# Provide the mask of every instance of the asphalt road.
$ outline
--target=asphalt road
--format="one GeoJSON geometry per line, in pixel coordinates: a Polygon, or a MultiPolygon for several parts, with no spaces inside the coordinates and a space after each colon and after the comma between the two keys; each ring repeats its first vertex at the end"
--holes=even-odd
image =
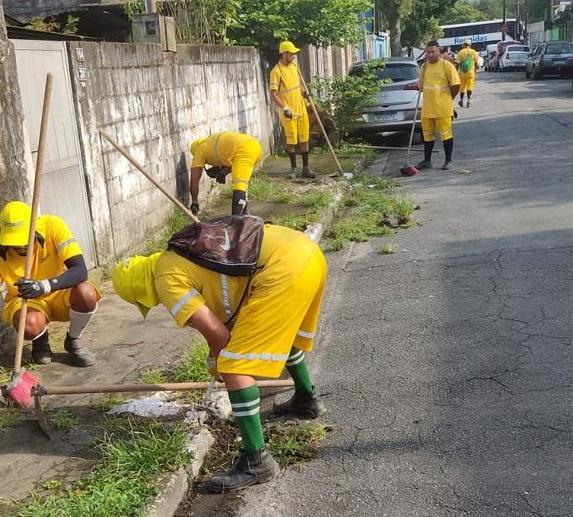
{"type": "MultiPolygon", "coordinates": [[[[402,182],[404,189],[415,194],[422,210],[416,215],[424,225],[391,238],[398,250],[394,256],[380,256],[375,251],[382,241],[361,244],[331,258],[331,281],[321,341],[312,359],[319,387],[330,410],[324,421],[333,424],[318,459],[298,469],[288,469],[277,482],[247,492],[243,515],[312,516],[512,516],[573,516],[573,358],[573,100],[570,83],[562,80],[524,81],[521,74],[484,74],[479,75],[473,107],[461,110],[455,129],[455,171],[433,170],[402,182]]],[[[397,171],[403,155],[390,155],[388,170],[397,171]]]]}

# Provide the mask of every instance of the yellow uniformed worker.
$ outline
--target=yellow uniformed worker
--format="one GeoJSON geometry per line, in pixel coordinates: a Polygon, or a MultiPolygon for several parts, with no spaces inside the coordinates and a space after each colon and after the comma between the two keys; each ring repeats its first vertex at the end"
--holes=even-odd
{"type": "Polygon", "coordinates": [[[31,208],[23,202],[13,201],[5,205],[0,213],[0,282],[5,293],[4,300],[3,321],[17,330],[23,297],[29,300],[26,321],[25,338],[32,341],[32,361],[39,364],[50,364],[52,355],[49,341],[47,324],[51,321],[70,322],[64,344],[72,365],[83,367],[95,364],[95,356],[83,344],[80,339],[85,329],[95,313],[100,296],[96,288],[87,281],[88,272],[80,246],[63,220],[53,215],[41,215],[37,221],[33,266],[31,278],[25,278],[25,263],[31,216],[31,208]]]}
{"type": "Polygon", "coordinates": [[[451,164],[453,149],[453,139],[452,124],[454,112],[453,101],[459,90],[460,79],[454,65],[440,56],[440,45],[435,41],[430,41],[426,48],[426,60],[420,71],[420,88],[423,93],[423,99],[421,117],[424,145],[424,160],[416,166],[421,170],[431,168],[432,164],[431,160],[434,143],[435,133],[439,134],[443,142],[446,158],[442,170],[448,170],[451,164]]]}
{"type": "Polygon", "coordinates": [[[460,107],[464,107],[464,96],[467,92],[467,102],[466,107],[470,108],[470,101],[474,90],[476,73],[479,65],[479,55],[475,50],[471,48],[471,40],[470,39],[464,41],[462,50],[457,54],[457,60],[460,79],[460,99],[458,103],[460,107]]]}
{"type": "Polygon", "coordinates": [[[300,51],[291,41],[282,41],[279,47],[279,61],[272,69],[270,75],[270,85],[271,97],[279,109],[279,117],[285,133],[287,151],[289,155],[291,166],[291,171],[288,177],[293,180],[297,174],[296,156],[297,144],[302,155],[303,166],[302,173],[303,177],[313,178],[317,175],[309,168],[309,148],[310,126],[305,100],[306,93],[301,83],[298,68],[295,62],[296,54],[300,51]]]}
{"type": "Polygon", "coordinates": [[[198,198],[199,194],[199,183],[205,165],[210,164],[211,168],[206,170],[206,174],[220,183],[225,183],[226,174],[231,173],[233,194],[232,203],[232,215],[242,215],[247,213],[247,192],[249,181],[254,169],[263,157],[263,149],[261,144],[255,137],[242,133],[230,131],[226,131],[193,141],[190,146],[190,150],[193,156],[191,169],[190,190],[192,201],[190,209],[196,215],[199,210],[198,198]]]}
{"type": "Polygon", "coordinates": [[[112,275],[114,287],[123,299],[138,306],[144,315],[153,306],[162,303],[181,327],[191,325],[205,337],[210,349],[210,370],[214,376],[222,376],[227,388],[235,419],[242,438],[243,452],[238,462],[229,473],[214,476],[206,486],[210,491],[219,492],[241,489],[253,484],[266,482],[278,474],[278,466],[266,448],[259,412],[260,394],[254,377],[279,377],[285,365],[295,383],[295,393],[288,402],[274,407],[277,414],[316,418],[324,412],[324,404],[317,398],[304,354],[312,351],[327,274],[327,265],[320,248],[302,233],[283,227],[266,224],[259,259],[260,268],[249,281],[247,277],[229,277],[204,268],[170,251],[146,257],[136,257],[115,266],[112,275]]]}

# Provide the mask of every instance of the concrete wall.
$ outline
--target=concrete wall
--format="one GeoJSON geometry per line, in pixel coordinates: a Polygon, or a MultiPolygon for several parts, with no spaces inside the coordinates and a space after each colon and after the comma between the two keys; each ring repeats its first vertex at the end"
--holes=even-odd
{"type": "MultiPolygon", "coordinates": [[[[0,208],[9,200],[16,199],[27,199],[29,192],[27,177],[27,168],[23,120],[23,112],[17,78],[14,50],[11,44],[7,39],[2,2],[0,1],[0,208]]],[[[10,348],[13,341],[13,333],[0,322],[0,353],[10,348]]],[[[0,296],[0,310],[2,310],[2,296],[0,296]]]]}
{"type": "MultiPolygon", "coordinates": [[[[179,45],[177,54],[162,52],[159,45],[138,44],[69,42],[71,73],[77,107],[80,140],[85,163],[98,262],[104,263],[143,247],[145,241],[162,229],[172,210],[170,202],[106,142],[102,141],[98,131],[103,130],[132,153],[169,191],[188,204],[188,169],[191,162],[187,147],[193,139],[223,130],[239,130],[258,137],[268,151],[271,142],[270,112],[265,94],[265,83],[262,79],[259,54],[253,48],[179,45]],[[78,48],[82,49],[83,60],[78,59],[78,48]]],[[[204,198],[210,195],[213,182],[205,180],[201,189],[204,198]]]]}

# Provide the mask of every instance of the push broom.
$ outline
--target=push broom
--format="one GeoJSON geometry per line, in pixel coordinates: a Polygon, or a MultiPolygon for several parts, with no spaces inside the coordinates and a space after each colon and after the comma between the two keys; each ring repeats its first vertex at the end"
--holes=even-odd
{"type": "MultiPolygon", "coordinates": [[[[50,109],[53,80],[52,74],[48,73],[46,79],[37,155],[31,211],[31,217],[25,261],[25,278],[31,278],[33,264],[36,226],[40,193],[41,179],[44,163],[46,136],[50,109]]],[[[31,389],[40,382],[34,375],[21,367],[28,304],[28,300],[24,298],[21,306],[18,325],[14,365],[12,379],[5,389],[6,395],[19,406],[26,407],[31,406],[31,389]]]]}
{"type": "Polygon", "coordinates": [[[415,128],[418,116],[419,108],[421,97],[422,92],[421,89],[418,92],[416,103],[416,107],[411,129],[408,150],[405,161],[404,166],[399,170],[403,176],[414,176],[419,173],[418,169],[413,165],[410,164],[410,158],[412,150],[415,128]]]}

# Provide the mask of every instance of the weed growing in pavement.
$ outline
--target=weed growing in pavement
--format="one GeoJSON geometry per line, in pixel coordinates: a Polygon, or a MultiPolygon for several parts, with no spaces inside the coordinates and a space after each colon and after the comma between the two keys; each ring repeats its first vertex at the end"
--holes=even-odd
{"type": "Polygon", "coordinates": [[[411,222],[413,217],[414,212],[416,209],[416,204],[412,197],[404,195],[394,197],[394,211],[399,225],[405,225],[411,222]]]}
{"type": "Polygon", "coordinates": [[[282,468],[304,461],[308,461],[312,459],[316,456],[319,445],[326,435],[327,427],[321,424],[315,423],[274,423],[266,426],[265,431],[265,437],[269,448],[273,456],[282,468]]]}
{"type": "Polygon", "coordinates": [[[396,250],[395,251],[395,246],[392,244],[388,243],[379,247],[377,251],[378,254],[385,255],[394,254],[396,250]]]}
{"type": "Polygon", "coordinates": [[[107,412],[115,406],[121,404],[125,399],[124,397],[118,394],[115,394],[107,394],[97,401],[96,408],[101,412],[107,412]]]}
{"type": "Polygon", "coordinates": [[[285,204],[290,204],[294,202],[294,197],[289,185],[286,181],[279,179],[270,179],[264,171],[257,171],[250,180],[248,192],[249,198],[255,200],[280,203],[285,204]]]}
{"type": "Polygon", "coordinates": [[[11,380],[12,376],[12,369],[7,367],[0,367],[0,384],[3,385],[7,384],[11,380]]]}
{"type": "Polygon", "coordinates": [[[181,230],[192,223],[188,216],[177,208],[173,210],[172,214],[167,223],[163,232],[159,237],[150,240],[146,243],[145,250],[145,254],[151,254],[156,252],[165,251],[169,238],[175,233],[181,230]]]}
{"type": "Polygon", "coordinates": [[[0,408],[0,431],[5,429],[10,428],[17,426],[20,422],[22,418],[22,412],[18,408],[9,407],[5,408],[0,408]]]}
{"type": "Polygon", "coordinates": [[[33,493],[29,500],[18,505],[18,515],[22,517],[54,517],[96,515],[100,517],[133,517],[141,515],[150,498],[157,493],[155,482],[158,476],[166,472],[173,471],[186,464],[189,459],[189,454],[186,450],[186,434],[182,425],[169,426],[156,420],[138,420],[130,418],[108,419],[104,436],[97,446],[103,459],[87,479],[74,484],[69,490],[59,491],[46,497],[33,493]]]}
{"type": "Polygon", "coordinates": [[[328,190],[319,190],[315,191],[312,191],[305,194],[301,197],[297,204],[307,208],[318,209],[322,209],[330,206],[333,201],[333,193],[328,190]]]}
{"type": "Polygon", "coordinates": [[[56,412],[51,418],[53,425],[58,429],[65,430],[69,430],[76,425],[77,425],[78,421],[77,417],[68,409],[61,409],[56,412]]]}
{"type": "Polygon", "coordinates": [[[269,216],[267,220],[273,224],[283,226],[302,231],[308,224],[312,224],[320,221],[320,213],[318,212],[309,210],[309,211],[302,213],[293,213],[277,214],[269,216]]]}
{"type": "Polygon", "coordinates": [[[42,488],[46,490],[58,490],[62,488],[64,483],[60,480],[54,479],[51,480],[49,480],[42,484],[42,488]]]}
{"type": "Polygon", "coordinates": [[[158,368],[154,368],[145,371],[140,374],[139,379],[142,383],[147,384],[158,384],[165,383],[166,381],[165,375],[163,371],[158,368]]]}

